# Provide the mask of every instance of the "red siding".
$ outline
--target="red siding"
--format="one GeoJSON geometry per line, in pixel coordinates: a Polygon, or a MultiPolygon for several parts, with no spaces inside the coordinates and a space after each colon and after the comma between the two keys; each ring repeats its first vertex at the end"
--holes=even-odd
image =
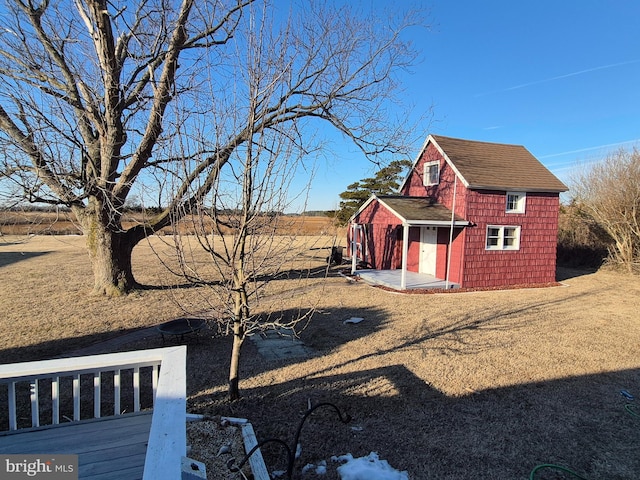
{"type": "Polygon", "coordinates": [[[453,243],[451,249],[451,255],[450,262],[448,257],[449,253],[450,229],[441,227],[438,228],[436,277],[442,279],[447,279],[447,264],[450,263],[450,272],[448,280],[455,283],[461,283],[461,277],[464,242],[464,233],[462,229],[454,228],[453,243]]]}
{"type": "Polygon", "coordinates": [[[454,208],[453,195],[455,190],[455,213],[464,218],[467,216],[466,205],[467,190],[460,179],[456,180],[456,174],[437,149],[430,143],[422,156],[416,164],[411,176],[400,192],[401,195],[414,196],[430,196],[434,198],[436,202],[445,206],[450,209],[454,208]],[[440,163],[440,180],[438,185],[426,187],[423,184],[423,179],[424,163],[438,160],[440,163]]]}
{"type": "Polygon", "coordinates": [[[414,272],[419,272],[420,243],[421,239],[420,228],[418,227],[409,227],[409,240],[407,258],[407,270],[414,272]]]}
{"type": "Polygon", "coordinates": [[[462,287],[489,287],[509,285],[546,283],[555,281],[556,267],[556,253],[559,200],[558,194],[527,193],[525,214],[509,214],[505,212],[506,199],[505,192],[471,191],[468,196],[468,218],[475,226],[465,228],[466,239],[464,269],[462,287]],[[486,225],[520,226],[520,250],[486,250],[486,225]]]}
{"type": "Polygon", "coordinates": [[[379,269],[395,269],[401,267],[402,244],[401,236],[402,234],[402,227],[398,218],[387,209],[374,201],[365,208],[358,216],[355,221],[360,224],[366,224],[368,231],[367,247],[369,255],[368,260],[372,268],[379,269]]]}

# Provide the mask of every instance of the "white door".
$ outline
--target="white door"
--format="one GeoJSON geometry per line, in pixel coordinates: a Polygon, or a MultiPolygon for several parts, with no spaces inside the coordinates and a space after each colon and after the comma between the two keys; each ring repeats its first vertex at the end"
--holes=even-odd
{"type": "Polygon", "coordinates": [[[419,260],[419,273],[429,274],[435,276],[436,270],[437,235],[437,227],[421,227],[420,259],[419,260]]]}

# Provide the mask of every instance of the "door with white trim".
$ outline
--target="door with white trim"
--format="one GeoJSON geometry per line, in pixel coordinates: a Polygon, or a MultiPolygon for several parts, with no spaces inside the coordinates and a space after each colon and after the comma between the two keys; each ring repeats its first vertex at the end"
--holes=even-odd
{"type": "Polygon", "coordinates": [[[421,227],[420,242],[419,273],[423,273],[435,276],[436,270],[437,238],[437,227],[421,227]]]}

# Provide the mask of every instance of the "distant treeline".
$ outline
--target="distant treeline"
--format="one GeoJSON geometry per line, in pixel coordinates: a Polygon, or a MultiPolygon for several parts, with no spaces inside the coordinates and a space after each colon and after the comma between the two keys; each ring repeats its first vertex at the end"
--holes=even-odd
{"type": "MultiPolygon", "coordinates": [[[[30,212],[51,213],[58,212],[71,213],[71,208],[64,206],[36,205],[25,205],[5,207],[0,206],[0,211],[11,212],[30,212]]],[[[321,217],[327,217],[331,218],[335,216],[335,210],[323,211],[318,209],[313,211],[305,211],[301,213],[286,213],[275,211],[264,212],[264,215],[271,217],[284,216],[298,216],[321,217]]],[[[157,214],[163,211],[163,207],[143,207],[139,205],[125,206],[122,213],[144,213],[157,214]]],[[[231,216],[238,215],[241,211],[232,209],[219,209],[216,213],[220,215],[231,216]]]]}

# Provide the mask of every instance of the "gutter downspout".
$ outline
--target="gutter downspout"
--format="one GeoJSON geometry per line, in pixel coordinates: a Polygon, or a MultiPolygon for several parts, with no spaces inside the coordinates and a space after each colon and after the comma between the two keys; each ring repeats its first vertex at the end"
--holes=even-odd
{"type": "Polygon", "coordinates": [[[401,290],[406,290],[406,279],[408,250],[409,234],[409,225],[405,222],[403,225],[403,235],[402,258],[401,283],[401,290]]]}
{"type": "Polygon", "coordinates": [[[454,187],[452,207],[451,222],[449,241],[449,246],[447,254],[447,267],[445,284],[445,288],[448,289],[449,287],[449,282],[452,244],[455,219],[456,193],[457,193],[457,174],[454,177],[454,187]]]}

